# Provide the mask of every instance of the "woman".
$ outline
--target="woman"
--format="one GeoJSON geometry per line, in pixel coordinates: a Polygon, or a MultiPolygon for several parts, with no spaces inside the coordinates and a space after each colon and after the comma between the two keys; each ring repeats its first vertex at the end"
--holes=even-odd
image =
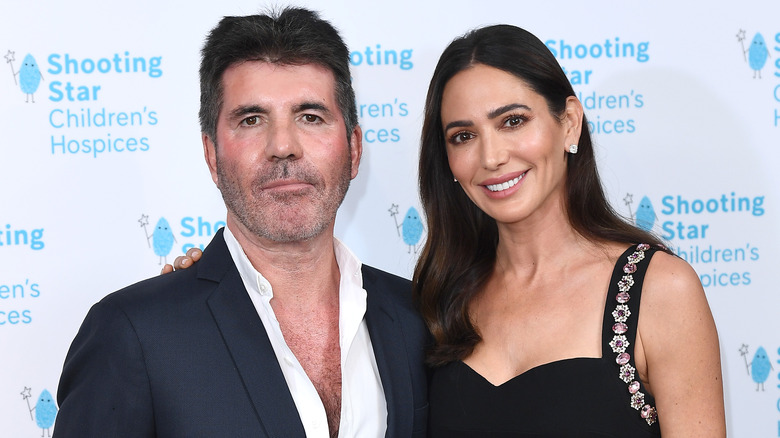
{"type": "Polygon", "coordinates": [[[430,437],[581,436],[614,437],[726,436],[717,333],[702,287],[693,269],[660,245],[659,239],[622,221],[608,204],[601,188],[584,111],[563,71],[544,44],[528,32],[514,26],[500,25],[477,29],[452,42],[440,57],[427,95],[419,169],[420,193],[428,224],[428,239],[413,275],[414,293],[436,342],[428,360],[435,370],[430,389],[430,437]]]}

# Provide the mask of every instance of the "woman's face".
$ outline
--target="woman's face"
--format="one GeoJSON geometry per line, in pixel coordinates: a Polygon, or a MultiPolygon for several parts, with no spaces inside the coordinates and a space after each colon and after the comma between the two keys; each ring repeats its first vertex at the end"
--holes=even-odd
{"type": "Polygon", "coordinates": [[[579,139],[583,109],[575,97],[569,97],[561,119],[551,114],[544,97],[530,89],[523,80],[502,70],[479,64],[457,73],[445,86],[442,101],[441,117],[450,169],[468,196],[480,209],[500,223],[514,223],[532,217],[544,218],[551,214],[563,214],[564,186],[566,172],[566,150],[579,139]]]}

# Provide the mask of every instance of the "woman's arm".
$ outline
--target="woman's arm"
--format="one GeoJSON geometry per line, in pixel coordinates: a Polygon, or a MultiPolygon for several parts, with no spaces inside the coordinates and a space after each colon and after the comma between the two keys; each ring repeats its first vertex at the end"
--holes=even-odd
{"type": "Polygon", "coordinates": [[[714,321],[699,277],[690,265],[683,260],[665,253],[658,253],[653,257],[647,272],[642,294],[637,341],[637,363],[649,390],[656,399],[660,427],[664,438],[685,437],[725,437],[726,433],[723,388],[718,337],[714,321]]]}

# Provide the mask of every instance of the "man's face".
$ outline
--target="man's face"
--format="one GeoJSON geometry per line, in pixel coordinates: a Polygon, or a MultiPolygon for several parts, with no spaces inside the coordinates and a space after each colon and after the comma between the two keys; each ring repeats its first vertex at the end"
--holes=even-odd
{"type": "Polygon", "coordinates": [[[231,66],[222,74],[223,100],[217,124],[216,139],[203,136],[205,154],[214,180],[221,192],[228,209],[228,223],[235,222],[251,235],[276,242],[295,242],[310,239],[333,227],[336,212],[346,193],[350,180],[356,176],[362,150],[360,128],[347,134],[342,114],[337,105],[334,78],[330,70],[314,64],[292,66],[278,65],[260,61],[248,61],[231,66]]]}

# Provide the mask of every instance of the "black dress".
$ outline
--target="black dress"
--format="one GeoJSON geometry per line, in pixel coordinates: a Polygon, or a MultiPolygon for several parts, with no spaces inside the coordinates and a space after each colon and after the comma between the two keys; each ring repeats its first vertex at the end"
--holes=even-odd
{"type": "Polygon", "coordinates": [[[656,250],[642,244],[630,248],[619,258],[610,282],[602,332],[602,358],[572,358],[541,365],[525,372],[498,386],[492,384],[461,361],[452,362],[435,370],[430,385],[429,437],[435,438],[491,437],[595,437],[636,438],[661,436],[654,401],[639,380],[633,358],[642,283],[650,259],[656,250]]]}

